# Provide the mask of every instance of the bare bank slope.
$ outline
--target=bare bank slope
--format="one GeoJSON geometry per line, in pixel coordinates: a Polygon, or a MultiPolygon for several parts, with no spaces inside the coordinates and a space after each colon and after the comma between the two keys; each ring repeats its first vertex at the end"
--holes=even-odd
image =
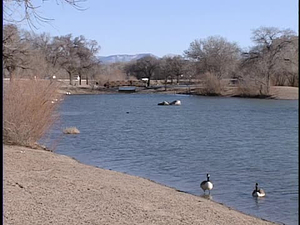
{"type": "Polygon", "coordinates": [[[215,224],[257,224],[274,224],[230,209],[225,206],[200,197],[180,192],[145,179],[82,164],[68,157],[45,151],[13,146],[4,146],[4,224],[22,225],[31,224],[117,224],[215,224]]]}
{"type": "Polygon", "coordinates": [[[290,100],[294,100],[298,99],[299,93],[299,89],[298,87],[294,87],[276,86],[272,86],[270,90],[271,94],[275,99],[290,100]]]}

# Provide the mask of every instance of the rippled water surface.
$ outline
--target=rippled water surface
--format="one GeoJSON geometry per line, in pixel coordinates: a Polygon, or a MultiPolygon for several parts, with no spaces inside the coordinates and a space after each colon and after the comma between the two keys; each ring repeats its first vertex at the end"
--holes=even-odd
{"type": "Polygon", "coordinates": [[[206,173],[210,173],[215,188],[211,191],[212,200],[219,202],[245,213],[276,222],[294,225],[298,223],[298,101],[292,100],[270,100],[174,95],[152,94],[113,94],[109,95],[79,95],[67,96],[60,108],[61,120],[44,139],[44,143],[57,143],[56,152],[74,157],[84,163],[147,178],[174,188],[196,195],[204,195],[199,186],[200,182],[206,179],[206,173]],[[267,192],[266,198],[258,199],[253,198],[251,194],[256,182],[267,192]],[[76,126],[80,131],[80,135],[69,135],[61,136],[63,127],[76,126]],[[177,100],[181,100],[182,106],[157,106],[159,102],[177,100]]]}

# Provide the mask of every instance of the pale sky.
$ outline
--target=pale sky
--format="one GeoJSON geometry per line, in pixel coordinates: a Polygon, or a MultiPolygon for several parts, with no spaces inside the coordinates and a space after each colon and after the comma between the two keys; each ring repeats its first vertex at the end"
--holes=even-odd
{"type": "MultiPolygon", "coordinates": [[[[182,55],[184,51],[188,49],[191,42],[197,39],[218,35],[223,37],[232,42],[236,42],[240,47],[245,48],[252,46],[251,37],[252,30],[261,26],[276,27],[283,29],[288,28],[294,30],[298,35],[298,24],[299,12],[298,0],[175,0],[87,0],[80,5],[87,10],[79,11],[66,4],[57,4],[55,0],[42,1],[38,0],[32,0],[36,5],[40,5],[38,12],[45,17],[55,19],[49,24],[38,25],[39,29],[33,31],[37,33],[46,32],[53,36],[59,36],[72,33],[73,37],[82,35],[91,40],[96,40],[101,47],[98,56],[104,56],[118,54],[128,54],[151,53],[159,57],[169,54],[177,54],[182,55]]],[[[21,28],[30,29],[25,24],[21,28]]]]}

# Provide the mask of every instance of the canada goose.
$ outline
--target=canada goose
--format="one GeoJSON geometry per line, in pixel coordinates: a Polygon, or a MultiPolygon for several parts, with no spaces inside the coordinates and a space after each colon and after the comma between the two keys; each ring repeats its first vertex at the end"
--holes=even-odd
{"type": "Polygon", "coordinates": [[[169,102],[165,101],[162,102],[157,104],[160,105],[169,105],[169,102]]]}
{"type": "Polygon", "coordinates": [[[180,100],[176,100],[172,102],[171,101],[170,105],[181,105],[181,101],[180,100]]]}
{"type": "Polygon", "coordinates": [[[205,191],[208,190],[210,195],[210,190],[214,189],[213,188],[213,183],[210,181],[209,180],[210,175],[208,173],[207,176],[207,180],[202,182],[201,182],[200,186],[203,190],[205,194],[205,191]]]}
{"type": "Polygon", "coordinates": [[[264,197],[266,195],[263,189],[259,189],[258,187],[258,183],[256,183],[255,188],[255,190],[253,190],[252,195],[254,197],[264,197]]]}

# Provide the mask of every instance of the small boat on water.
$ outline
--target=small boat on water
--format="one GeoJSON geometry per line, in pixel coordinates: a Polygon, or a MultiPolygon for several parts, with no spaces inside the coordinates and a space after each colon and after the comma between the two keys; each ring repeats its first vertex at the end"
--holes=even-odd
{"type": "Polygon", "coordinates": [[[123,87],[119,87],[118,91],[120,92],[127,93],[131,93],[136,92],[136,87],[134,86],[121,86],[123,87]]]}

